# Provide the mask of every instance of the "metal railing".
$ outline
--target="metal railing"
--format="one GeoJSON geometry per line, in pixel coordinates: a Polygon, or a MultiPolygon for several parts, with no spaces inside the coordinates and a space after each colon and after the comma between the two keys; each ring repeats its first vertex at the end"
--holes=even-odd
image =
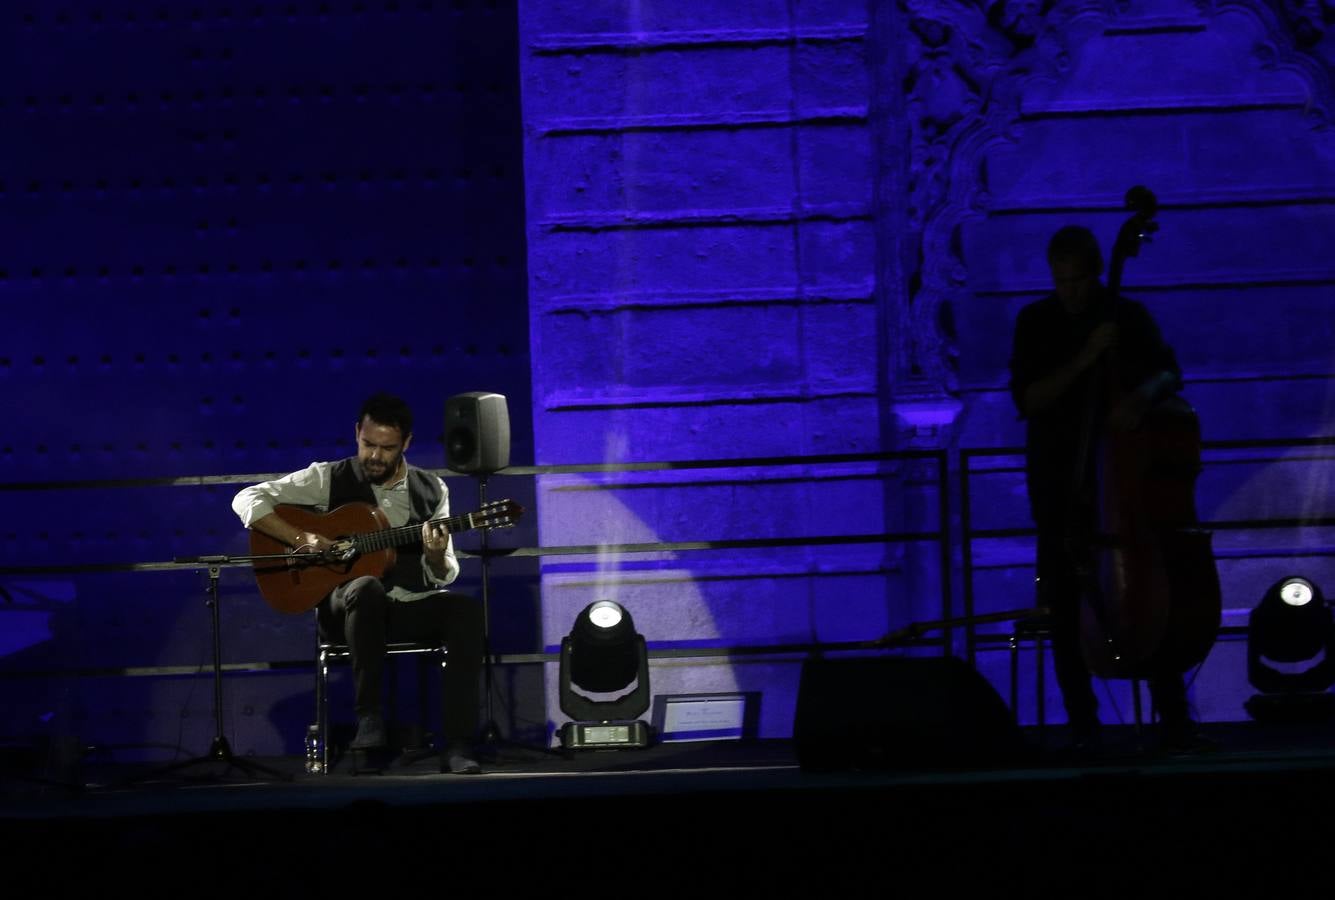
{"type": "MultiPolygon", "coordinates": [[[[824,466],[923,461],[933,466],[935,475],[931,482],[937,493],[936,528],[866,534],[829,533],[794,537],[749,538],[516,547],[503,550],[506,558],[573,556],[577,555],[720,551],[867,544],[936,543],[940,570],[940,608],[942,620],[952,618],[950,519],[947,452],[943,450],[912,450],[908,451],[625,463],[518,466],[503,469],[495,475],[539,478],[543,476],[824,466]]],[[[281,477],[284,473],[264,473],[123,479],[2,483],[0,492],[48,492],[240,485],[281,477]]],[[[663,659],[790,656],[860,647],[866,642],[791,642],[714,647],[692,647],[685,639],[655,643],[650,656],[663,659]]],[[[117,572],[178,572],[191,566],[173,560],[62,565],[0,566],[0,577],[83,576],[117,572]]],[[[111,675],[134,676],[205,674],[193,666],[100,667],[56,672],[0,670],[1,677],[102,676],[111,675]]],[[[222,667],[229,672],[283,671],[313,665],[307,659],[230,662],[222,667]]],[[[554,652],[504,654],[495,658],[499,664],[519,664],[555,661],[554,652]]],[[[914,638],[904,643],[951,647],[951,636],[947,630],[940,638],[914,638]]],[[[435,473],[448,479],[469,477],[438,468],[435,473]]],[[[234,562],[224,567],[249,568],[249,562],[234,562]]],[[[459,557],[475,556],[464,550],[458,550],[459,557]]],[[[674,483],[666,481],[663,489],[671,489],[674,483]]],[[[882,635],[868,635],[870,641],[882,635]]]]}
{"type": "MultiPolygon", "coordinates": [[[[963,617],[975,617],[977,608],[975,542],[981,540],[1032,537],[1037,533],[1031,525],[997,528],[976,528],[974,518],[972,479],[984,475],[1023,474],[1024,449],[1020,447],[962,448],[958,475],[961,501],[961,572],[963,617]],[[1018,457],[1022,463],[978,469],[977,461],[1018,457]]],[[[1237,464],[1264,464],[1284,462],[1335,462],[1335,455],[1309,455],[1298,458],[1263,451],[1290,451],[1321,448],[1335,448],[1335,436],[1281,439],[1204,441],[1201,445],[1203,470],[1211,466],[1237,464]],[[1228,451],[1240,451],[1253,454],[1236,458],[1206,459],[1210,455],[1228,451]]],[[[1216,532],[1335,527],[1335,516],[1269,516],[1253,518],[1201,520],[1200,527],[1216,532]]],[[[1215,559],[1278,559],[1304,557],[1335,557],[1335,546],[1284,551],[1277,548],[1245,550],[1215,550],[1215,559]]],[[[973,626],[966,628],[965,646],[968,659],[973,664],[981,644],[988,642],[973,626]]],[[[1246,625],[1226,625],[1221,630],[1221,637],[1246,636],[1246,625]]]]}

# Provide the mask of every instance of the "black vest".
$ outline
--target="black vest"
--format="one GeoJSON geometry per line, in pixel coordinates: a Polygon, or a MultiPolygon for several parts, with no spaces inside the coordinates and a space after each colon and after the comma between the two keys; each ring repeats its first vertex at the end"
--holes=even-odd
{"type": "MultiPolygon", "coordinates": [[[[374,492],[362,466],[355,456],[332,463],[330,491],[328,507],[331,511],[349,502],[364,502],[374,506],[378,505],[374,492]]],[[[410,465],[406,468],[410,510],[407,524],[421,524],[430,519],[442,500],[443,491],[438,478],[425,471],[410,465]]],[[[398,586],[415,592],[433,589],[424,580],[421,567],[422,548],[419,542],[397,548],[397,562],[383,579],[387,587],[398,586]]]]}

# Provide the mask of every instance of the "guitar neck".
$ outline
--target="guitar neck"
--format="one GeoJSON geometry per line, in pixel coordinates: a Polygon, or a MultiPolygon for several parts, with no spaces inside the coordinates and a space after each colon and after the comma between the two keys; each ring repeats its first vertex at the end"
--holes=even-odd
{"type": "MultiPolygon", "coordinates": [[[[393,527],[379,531],[359,534],[351,537],[359,552],[364,553],[421,543],[422,524],[393,527]]],[[[471,530],[478,526],[473,523],[474,513],[430,520],[434,524],[443,524],[451,533],[471,530]]]]}

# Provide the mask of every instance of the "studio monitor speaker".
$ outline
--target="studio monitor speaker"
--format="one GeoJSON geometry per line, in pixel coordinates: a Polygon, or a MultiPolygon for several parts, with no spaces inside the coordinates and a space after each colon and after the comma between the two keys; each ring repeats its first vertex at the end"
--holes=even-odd
{"type": "Polygon", "coordinates": [[[447,466],[454,471],[465,473],[491,473],[509,466],[510,446],[510,432],[506,396],[487,392],[471,392],[453,396],[447,399],[445,413],[445,438],[447,466]]]}
{"type": "Polygon", "coordinates": [[[984,768],[1020,763],[1027,758],[1028,748],[1004,701],[984,678],[964,661],[953,657],[870,657],[833,659],[809,658],[802,667],[793,737],[800,767],[807,770],[984,768]]]}

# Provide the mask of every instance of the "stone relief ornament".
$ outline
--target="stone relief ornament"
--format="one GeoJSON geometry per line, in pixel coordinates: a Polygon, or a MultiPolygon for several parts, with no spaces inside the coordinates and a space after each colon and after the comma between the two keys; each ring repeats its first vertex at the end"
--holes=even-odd
{"type": "Polygon", "coordinates": [[[1013,87],[1016,80],[1041,64],[1057,69],[1065,55],[1040,42],[1052,4],[1033,0],[969,0],[942,3],[929,0],[900,0],[908,37],[901,80],[908,122],[907,237],[918,267],[909,276],[905,308],[895,334],[895,408],[905,421],[940,428],[961,406],[952,396],[957,388],[953,309],[966,296],[966,271],[960,254],[958,227],[970,215],[980,214],[987,198],[983,171],[961,158],[961,148],[975,148],[981,136],[1002,141],[1010,130],[1018,108],[1013,87]]]}

